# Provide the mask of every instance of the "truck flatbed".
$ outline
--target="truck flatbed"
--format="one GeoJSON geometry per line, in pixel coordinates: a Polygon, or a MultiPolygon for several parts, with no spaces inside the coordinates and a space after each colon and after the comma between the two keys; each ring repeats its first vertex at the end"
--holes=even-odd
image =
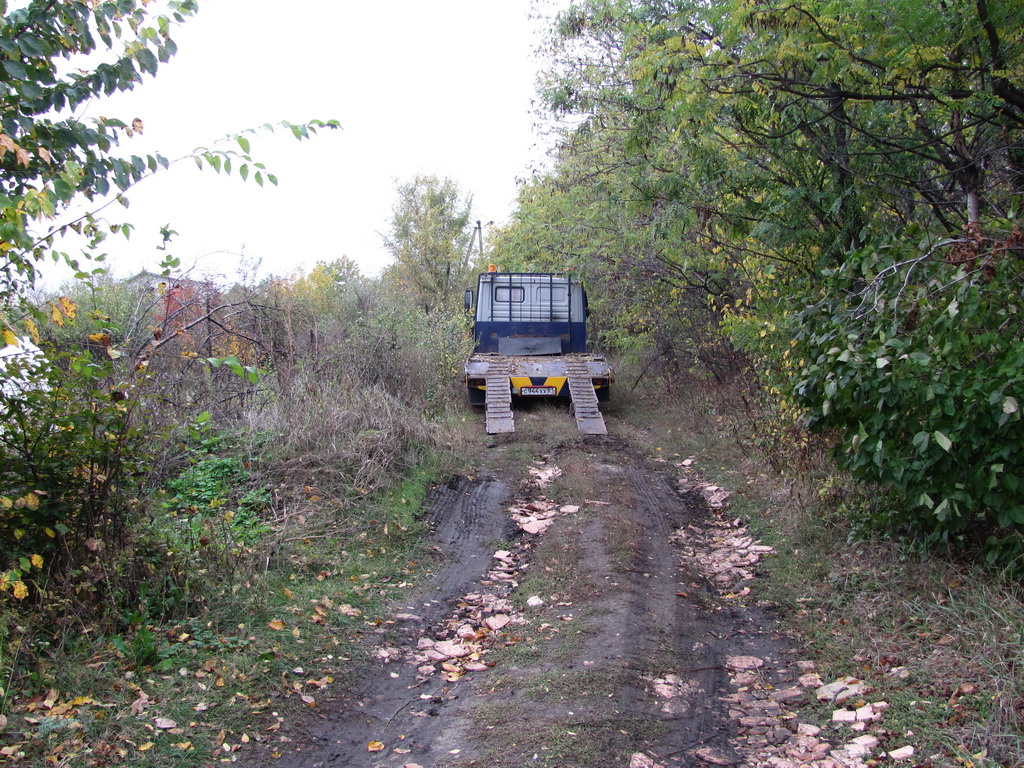
{"type": "Polygon", "coordinates": [[[467,360],[466,370],[471,402],[485,405],[487,433],[491,434],[515,431],[511,405],[513,397],[571,397],[574,416],[581,432],[588,434],[608,434],[598,405],[602,395],[606,395],[611,381],[611,372],[608,362],[603,356],[587,353],[575,353],[547,356],[514,356],[491,353],[475,353],[467,360]]]}

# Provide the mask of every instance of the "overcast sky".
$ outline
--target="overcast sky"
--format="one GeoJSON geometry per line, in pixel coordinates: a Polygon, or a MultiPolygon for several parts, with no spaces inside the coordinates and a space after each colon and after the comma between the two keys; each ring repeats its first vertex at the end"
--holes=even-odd
{"type": "Polygon", "coordinates": [[[243,258],[262,262],[261,273],[283,275],[347,254],[367,275],[375,275],[389,261],[378,234],[386,230],[395,198],[395,184],[423,173],[452,178],[474,199],[474,219],[502,222],[510,215],[518,183],[543,156],[532,113],[537,62],[533,54],[543,24],[529,18],[531,0],[392,0],[380,3],[320,0],[201,0],[199,13],[173,34],[179,53],[132,92],[92,103],[83,117],[141,118],[145,133],[123,142],[123,153],[142,155],[157,151],[172,160],[233,133],[269,122],[338,119],[343,129],[322,132],[311,141],[297,142],[286,129],[252,141],[252,154],[280,178],[277,188],[197,169],[191,159],[140,184],[129,193],[131,208],[109,207],[103,215],[135,224],[137,229],[128,244],[112,239],[108,245],[116,273],[123,276],[157,264],[158,227],[170,223],[178,233],[171,252],[200,273],[231,277],[243,258]]]}

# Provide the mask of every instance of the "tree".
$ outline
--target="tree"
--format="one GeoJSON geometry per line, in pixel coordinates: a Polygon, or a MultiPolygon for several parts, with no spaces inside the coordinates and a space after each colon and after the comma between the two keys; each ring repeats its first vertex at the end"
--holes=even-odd
{"type": "Polygon", "coordinates": [[[395,259],[397,279],[409,287],[419,305],[429,312],[441,308],[452,308],[461,294],[470,266],[473,231],[470,225],[472,197],[463,193],[452,179],[441,180],[434,176],[417,176],[411,181],[397,185],[398,200],[395,204],[389,233],[384,238],[385,245],[395,259]]]}
{"type": "MultiPolygon", "coordinates": [[[[2,341],[16,345],[25,334],[39,344],[46,324],[71,325],[79,315],[77,304],[65,296],[38,308],[30,300],[38,262],[44,258],[65,259],[82,279],[89,277],[76,258],[53,251],[53,238],[63,230],[77,230],[94,249],[113,229],[127,235],[132,225],[100,223],[94,209],[122,197],[133,184],[171,164],[159,154],[143,157],[119,154],[119,141],[145,129],[140,120],[105,118],[83,121],[76,115],[87,101],[134,88],[176,52],[172,30],[198,10],[196,0],[166,0],[164,13],[155,12],[150,0],[33,0],[13,10],[0,0],[0,309],[2,341]],[[69,215],[71,203],[82,203],[86,211],[72,221],[55,222],[69,215]]],[[[43,344],[48,356],[12,356],[5,359],[3,374],[33,385],[0,394],[0,544],[0,590],[23,600],[30,592],[25,581],[45,563],[49,575],[59,583],[100,550],[110,558],[129,541],[132,521],[138,516],[138,485],[143,482],[159,440],[148,411],[147,386],[154,380],[152,358],[172,340],[150,337],[146,351],[129,359],[116,344],[131,329],[115,327],[113,316],[91,312],[86,341],[67,351],[43,344]]],[[[244,133],[192,154],[198,164],[229,172],[233,167],[244,180],[251,173],[258,184],[276,179],[249,155],[249,142],[244,133]]],[[[299,140],[336,122],[313,121],[303,125],[284,124],[299,140]]],[[[167,269],[177,265],[173,258],[166,259],[167,269]]]]}
{"type": "Polygon", "coordinates": [[[1024,146],[1024,8],[1015,3],[850,0],[785,2],[728,0],[579,0],[560,15],[551,40],[552,66],[542,95],[550,112],[567,120],[555,175],[563,183],[615,190],[630,215],[621,261],[605,260],[622,277],[650,262],[691,285],[700,285],[734,343],[743,345],[768,383],[766,401],[798,403],[805,426],[834,429],[842,438],[838,459],[863,479],[895,490],[897,511],[882,518],[891,529],[924,533],[934,540],[984,544],[993,558],[1007,563],[1024,551],[1024,491],[1019,444],[1019,299],[1024,146]]]}

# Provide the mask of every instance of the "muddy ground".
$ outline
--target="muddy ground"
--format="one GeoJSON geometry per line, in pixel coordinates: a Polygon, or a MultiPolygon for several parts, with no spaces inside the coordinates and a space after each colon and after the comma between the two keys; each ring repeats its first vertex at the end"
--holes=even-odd
{"type": "Polygon", "coordinates": [[[456,477],[433,492],[429,512],[439,561],[430,585],[395,608],[394,620],[368,639],[367,655],[373,659],[359,683],[305,720],[286,723],[255,764],[300,768],[339,766],[450,768],[465,766],[625,766],[785,765],[784,760],[823,758],[830,747],[796,713],[813,698],[808,664],[798,665],[799,651],[771,631],[772,617],[757,601],[757,561],[768,553],[720,503],[725,494],[702,482],[694,462],[649,460],[623,437],[572,439],[536,458],[528,474],[511,476],[512,456],[524,456],[524,445],[511,435],[492,440],[483,466],[472,476],[456,477]]]}

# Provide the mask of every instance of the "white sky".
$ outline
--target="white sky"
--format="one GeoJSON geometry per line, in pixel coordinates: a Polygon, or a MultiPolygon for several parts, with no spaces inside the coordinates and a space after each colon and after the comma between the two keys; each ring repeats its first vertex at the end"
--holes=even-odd
{"type": "Polygon", "coordinates": [[[529,18],[530,0],[389,0],[385,2],[353,2],[349,0],[201,0],[199,13],[173,34],[179,53],[133,91],[91,104],[84,117],[142,118],[145,134],[122,141],[122,153],[143,155],[157,151],[172,160],[233,133],[270,122],[338,119],[343,129],[322,131],[309,142],[298,142],[285,128],[266,138],[252,138],[252,154],[280,179],[277,188],[197,169],[190,159],[130,190],[131,208],[109,207],[103,215],[137,226],[129,242],[111,237],[107,246],[115,273],[122,277],[158,264],[159,226],[170,223],[179,234],[170,251],[199,273],[232,277],[242,258],[261,260],[261,274],[284,275],[345,254],[357,262],[365,274],[374,275],[389,261],[378,234],[387,230],[397,184],[421,173],[453,178],[474,198],[474,220],[503,222],[511,213],[518,178],[526,177],[543,156],[531,111],[538,62],[532,56],[543,25],[529,18]]]}

